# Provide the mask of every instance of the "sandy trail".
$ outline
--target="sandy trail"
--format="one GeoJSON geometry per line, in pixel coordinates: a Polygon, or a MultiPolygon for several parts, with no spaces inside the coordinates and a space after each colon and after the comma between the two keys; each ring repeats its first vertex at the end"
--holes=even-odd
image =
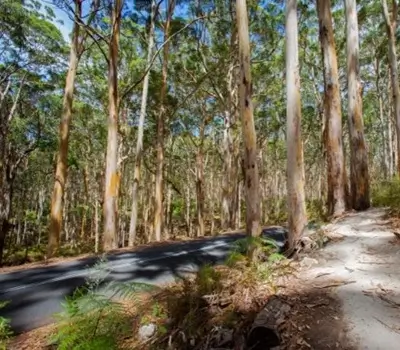
{"type": "Polygon", "coordinates": [[[344,236],[341,241],[331,244],[319,252],[317,257],[318,265],[310,269],[309,273],[316,283],[320,283],[326,280],[351,282],[337,287],[336,292],[343,305],[344,319],[348,326],[348,336],[358,349],[383,350],[400,350],[400,240],[396,238],[384,219],[385,211],[381,209],[372,209],[365,212],[351,214],[325,227],[329,231],[344,236]]]}

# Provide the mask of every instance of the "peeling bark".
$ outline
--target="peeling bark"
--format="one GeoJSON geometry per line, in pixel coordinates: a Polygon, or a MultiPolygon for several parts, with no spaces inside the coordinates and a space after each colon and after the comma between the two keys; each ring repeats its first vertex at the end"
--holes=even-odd
{"type": "Polygon", "coordinates": [[[103,248],[105,251],[117,248],[118,243],[117,214],[117,208],[119,184],[118,161],[118,120],[119,116],[118,85],[118,56],[120,27],[121,21],[122,0],[115,0],[112,12],[112,30],[109,47],[108,87],[109,97],[108,135],[107,140],[106,166],[105,173],[105,188],[103,208],[104,216],[104,227],[103,248]]]}
{"type": "Polygon", "coordinates": [[[244,182],[246,205],[246,232],[248,236],[256,237],[260,235],[260,189],[257,156],[257,144],[253,113],[251,69],[250,60],[250,50],[249,35],[248,18],[246,0],[236,0],[236,7],[237,24],[239,41],[239,60],[240,68],[239,91],[239,102],[244,148],[243,160],[244,174],[244,182]]]}
{"type": "Polygon", "coordinates": [[[297,13],[297,0],[286,0],[286,81],[287,103],[287,133],[286,137],[287,143],[287,181],[288,203],[289,249],[295,249],[298,241],[300,239],[307,221],[305,204],[303,147],[301,137],[301,114],[300,83],[298,53],[298,36],[297,13]]]}
{"type": "Polygon", "coordinates": [[[319,32],[324,68],[324,122],[325,120],[324,139],[327,162],[328,192],[328,196],[327,200],[328,206],[328,215],[339,216],[345,212],[346,208],[345,202],[344,175],[345,169],[344,164],[342,134],[342,118],[341,109],[340,88],[338,75],[337,58],[333,30],[330,0],[317,0],[317,9],[319,20],[319,32]]]}
{"type": "Polygon", "coordinates": [[[360,77],[359,58],[358,18],[357,20],[356,0],[345,0],[346,17],[347,49],[347,68],[348,90],[348,120],[350,136],[350,182],[351,200],[352,208],[356,210],[364,210],[370,208],[369,170],[368,167],[368,157],[366,145],[364,137],[364,129],[362,111],[361,81],[360,77]]]}
{"type": "MultiPolygon", "coordinates": [[[[400,150],[400,92],[398,70],[397,63],[396,40],[397,21],[398,13],[398,8],[397,1],[393,0],[392,12],[392,16],[390,16],[386,0],[381,0],[383,15],[385,21],[386,29],[389,41],[389,62],[391,82],[392,89],[393,103],[393,111],[394,115],[393,118],[396,124],[397,145],[396,152],[397,159],[399,158],[400,150]]],[[[400,162],[397,160],[397,174],[400,175],[400,162]]]]}

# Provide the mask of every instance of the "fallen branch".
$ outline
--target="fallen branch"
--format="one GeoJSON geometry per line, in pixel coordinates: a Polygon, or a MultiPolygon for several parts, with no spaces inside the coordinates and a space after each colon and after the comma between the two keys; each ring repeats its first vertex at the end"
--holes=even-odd
{"type": "Polygon", "coordinates": [[[351,281],[338,281],[330,283],[326,285],[321,286],[315,285],[313,287],[320,289],[328,288],[333,287],[337,287],[354,283],[356,283],[357,282],[353,280],[351,281]]]}

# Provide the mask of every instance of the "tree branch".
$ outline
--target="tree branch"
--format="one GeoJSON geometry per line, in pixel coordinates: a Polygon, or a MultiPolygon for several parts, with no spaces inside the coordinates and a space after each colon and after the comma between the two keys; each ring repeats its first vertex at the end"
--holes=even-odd
{"type": "Polygon", "coordinates": [[[160,46],[155,53],[141,78],[126,89],[126,90],[122,95],[120,100],[125,99],[130,92],[143,81],[144,78],[150,70],[155,60],[160,53],[164,46],[169,42],[175,37],[186,29],[194,23],[200,20],[211,17],[209,15],[205,15],[205,16],[198,17],[192,20],[179,30],[173,34],[165,41],[160,46]]]}
{"type": "Polygon", "coordinates": [[[13,104],[8,116],[8,123],[10,123],[15,113],[18,102],[21,94],[22,88],[25,82],[25,80],[27,73],[25,73],[22,79],[18,90],[14,102],[13,100],[13,104]]]}

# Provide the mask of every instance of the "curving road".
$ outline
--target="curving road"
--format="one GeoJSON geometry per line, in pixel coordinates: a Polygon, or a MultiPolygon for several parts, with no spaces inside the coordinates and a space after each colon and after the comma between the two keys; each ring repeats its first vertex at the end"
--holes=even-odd
{"type": "MultiPolygon", "coordinates": [[[[35,268],[8,273],[0,274],[0,301],[6,301],[10,302],[4,309],[0,309],[0,315],[10,319],[13,331],[19,333],[33,329],[52,322],[54,313],[61,311],[61,302],[78,287],[84,285],[86,280],[90,273],[90,268],[99,260],[95,256],[54,265],[35,268]]],[[[143,248],[130,252],[121,252],[107,256],[107,267],[108,273],[107,280],[122,281],[133,281],[159,285],[169,282],[197,270],[206,263],[216,264],[221,263],[225,260],[235,241],[245,236],[240,233],[183,242],[175,242],[170,244],[143,248]]],[[[275,239],[281,248],[286,242],[287,232],[282,227],[271,227],[263,230],[263,235],[275,239]]]]}

